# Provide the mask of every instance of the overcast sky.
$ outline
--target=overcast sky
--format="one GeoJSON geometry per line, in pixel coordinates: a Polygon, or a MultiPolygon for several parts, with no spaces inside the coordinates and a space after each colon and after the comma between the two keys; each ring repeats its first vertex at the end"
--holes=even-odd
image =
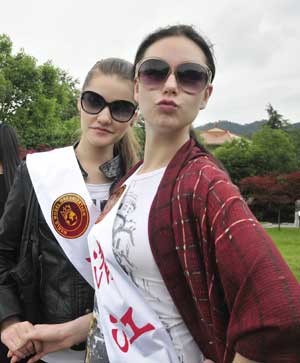
{"type": "Polygon", "coordinates": [[[189,0],[183,1],[177,0],[87,0],[83,1],[69,0],[6,0],[0,0],[0,33],[6,33],[13,42],[15,52],[22,48],[41,63],[51,59],[55,65],[67,70],[71,76],[82,82],[88,70],[97,60],[105,57],[118,56],[133,61],[136,48],[145,35],[158,27],[176,23],[185,23],[193,25],[214,44],[217,68],[213,94],[207,108],[198,115],[195,125],[222,120],[227,120],[243,124],[266,118],[266,105],[270,102],[276,110],[292,122],[300,122],[300,0],[294,0],[189,0]]]}

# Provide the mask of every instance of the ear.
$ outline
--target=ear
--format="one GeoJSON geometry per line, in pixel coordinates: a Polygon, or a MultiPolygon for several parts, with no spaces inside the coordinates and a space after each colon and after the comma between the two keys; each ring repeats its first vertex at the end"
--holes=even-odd
{"type": "Polygon", "coordinates": [[[209,84],[211,85],[208,85],[204,91],[203,97],[201,102],[200,104],[200,108],[199,108],[200,110],[205,108],[210,97],[213,91],[213,85],[209,84]]]}
{"type": "Polygon", "coordinates": [[[135,79],[134,82],[134,99],[137,104],[139,103],[139,84],[137,79],[135,79]]]}

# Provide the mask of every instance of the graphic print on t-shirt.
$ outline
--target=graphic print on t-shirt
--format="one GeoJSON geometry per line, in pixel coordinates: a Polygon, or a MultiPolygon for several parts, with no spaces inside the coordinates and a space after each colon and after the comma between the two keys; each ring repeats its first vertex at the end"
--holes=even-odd
{"type": "MultiPolygon", "coordinates": [[[[115,258],[120,265],[134,283],[145,300],[155,312],[166,329],[174,346],[176,352],[180,363],[199,363],[203,361],[203,357],[201,352],[187,328],[170,295],[167,289],[153,256],[148,235],[148,228],[149,212],[165,169],[161,169],[148,173],[134,175],[132,179],[115,218],[112,234],[112,247],[115,258]]],[[[95,337],[94,343],[90,339],[90,343],[94,348],[97,343],[102,346],[98,351],[103,351],[103,341],[101,342],[99,338],[95,337]]],[[[99,330],[95,335],[99,335],[99,330]]],[[[161,244],[165,243],[162,239],[161,244]]],[[[93,359],[89,362],[94,363],[93,359]]],[[[96,315],[98,310],[96,306],[96,315]]]]}
{"type": "Polygon", "coordinates": [[[113,249],[115,257],[117,261],[130,276],[134,268],[135,267],[130,258],[130,253],[132,249],[135,245],[133,233],[136,229],[136,221],[131,218],[132,213],[136,210],[136,206],[137,196],[132,192],[128,192],[121,205],[117,213],[113,229],[113,249]]]}
{"type": "MultiPolygon", "coordinates": [[[[114,223],[112,244],[114,255],[117,261],[123,269],[130,277],[132,281],[146,298],[146,301],[151,302],[156,306],[163,307],[155,310],[169,335],[172,342],[177,353],[179,363],[184,363],[184,357],[182,352],[178,350],[172,336],[169,325],[164,318],[164,307],[165,303],[161,300],[164,294],[161,289],[161,283],[157,283],[154,275],[149,274],[150,270],[152,272],[157,269],[150,248],[147,234],[149,209],[157,189],[153,188],[152,193],[143,193],[140,180],[132,182],[118,210],[114,223]],[[144,275],[149,275],[146,279],[144,275]]],[[[153,186],[155,186],[154,180],[151,180],[153,186]]],[[[149,192],[151,188],[146,189],[149,192]]]]}

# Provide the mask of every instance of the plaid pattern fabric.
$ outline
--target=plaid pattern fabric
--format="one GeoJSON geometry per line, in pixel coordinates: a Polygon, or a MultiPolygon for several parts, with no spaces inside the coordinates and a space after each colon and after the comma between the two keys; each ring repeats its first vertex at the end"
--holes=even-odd
{"type": "Polygon", "coordinates": [[[168,289],[178,309],[195,340],[207,358],[211,358],[217,363],[231,363],[236,351],[252,360],[270,363],[300,363],[300,287],[293,275],[271,240],[252,214],[237,189],[230,181],[226,173],[217,166],[213,159],[200,149],[191,139],[177,153],[167,168],[151,208],[149,219],[149,239],[154,257],[168,289]]]}

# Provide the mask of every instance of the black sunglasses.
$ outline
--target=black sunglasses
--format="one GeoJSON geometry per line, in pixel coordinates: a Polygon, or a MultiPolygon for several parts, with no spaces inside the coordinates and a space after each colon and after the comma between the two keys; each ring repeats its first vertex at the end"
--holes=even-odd
{"type": "Polygon", "coordinates": [[[140,81],[143,84],[148,87],[155,87],[153,88],[161,87],[168,78],[171,73],[174,73],[177,83],[182,89],[184,91],[191,94],[195,94],[201,92],[211,81],[211,71],[207,66],[196,63],[188,62],[180,64],[173,71],[169,64],[165,60],[158,58],[149,58],[141,61],[136,68],[137,69],[136,76],[140,81]]]}
{"type": "Polygon", "coordinates": [[[99,94],[95,92],[91,91],[84,91],[81,95],[81,106],[84,111],[89,114],[94,115],[98,114],[108,105],[111,116],[115,121],[120,122],[128,122],[133,116],[136,110],[137,106],[130,101],[122,100],[117,100],[112,102],[108,102],[99,94]]]}

